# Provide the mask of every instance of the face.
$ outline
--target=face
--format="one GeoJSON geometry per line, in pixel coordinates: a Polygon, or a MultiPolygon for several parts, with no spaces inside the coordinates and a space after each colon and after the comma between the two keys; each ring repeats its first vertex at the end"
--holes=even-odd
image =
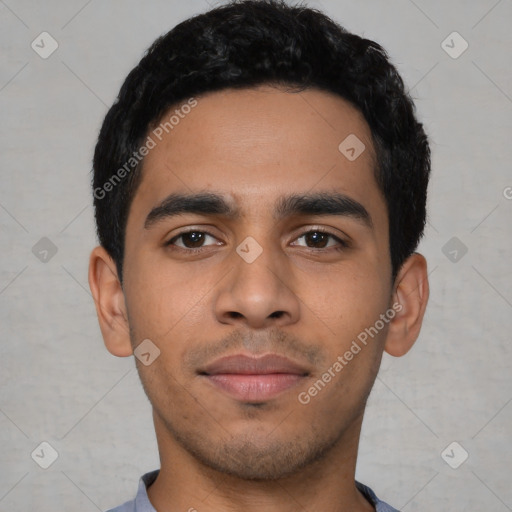
{"type": "Polygon", "coordinates": [[[364,406],[379,366],[388,324],[382,320],[393,304],[386,205],[374,178],[375,161],[369,128],[361,114],[341,98],[315,89],[295,94],[269,87],[244,90],[224,90],[197,98],[197,105],[161,138],[145,158],[142,180],[130,208],[126,232],[123,292],[133,348],[147,338],[161,351],[158,357],[147,366],[137,360],[140,377],[152,405],[159,444],[178,447],[208,467],[245,478],[270,479],[288,475],[321,459],[342,443],[357,442],[364,406]],[[353,143],[338,148],[349,135],[353,143]],[[373,335],[362,341],[371,326],[373,335]],[[362,143],[366,149],[355,158],[362,143]]]}

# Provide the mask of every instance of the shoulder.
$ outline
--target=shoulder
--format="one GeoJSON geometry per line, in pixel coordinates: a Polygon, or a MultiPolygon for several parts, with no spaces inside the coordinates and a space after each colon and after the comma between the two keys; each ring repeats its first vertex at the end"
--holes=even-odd
{"type": "Polygon", "coordinates": [[[105,512],[136,512],[135,505],[135,500],[130,500],[132,501],[128,501],[121,505],[112,509],[110,509],[105,512]]]}
{"type": "Polygon", "coordinates": [[[143,475],[140,477],[136,497],[132,500],[128,501],[117,507],[108,510],[105,512],[156,512],[149,501],[147,494],[147,489],[155,480],[160,470],[154,470],[143,475]]]}
{"type": "Polygon", "coordinates": [[[356,486],[358,489],[375,508],[376,512],[399,512],[398,510],[392,507],[378,498],[372,489],[365,485],[361,483],[356,481],[356,486]]]}

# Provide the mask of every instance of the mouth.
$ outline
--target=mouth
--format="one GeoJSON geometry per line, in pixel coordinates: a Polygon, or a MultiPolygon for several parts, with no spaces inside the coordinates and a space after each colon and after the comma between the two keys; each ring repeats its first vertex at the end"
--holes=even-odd
{"type": "Polygon", "coordinates": [[[213,362],[198,373],[217,389],[231,397],[243,402],[256,403],[265,402],[298,385],[309,375],[308,369],[285,357],[275,354],[268,354],[258,357],[239,354],[221,358],[213,362]]]}

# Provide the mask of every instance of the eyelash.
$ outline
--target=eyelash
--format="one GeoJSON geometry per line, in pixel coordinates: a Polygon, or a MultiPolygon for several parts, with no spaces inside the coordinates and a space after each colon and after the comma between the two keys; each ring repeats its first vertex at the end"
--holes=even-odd
{"type": "MultiPolygon", "coordinates": [[[[309,247],[303,247],[314,252],[326,252],[331,250],[342,251],[350,247],[349,243],[335,235],[329,231],[322,228],[317,228],[313,229],[310,229],[304,232],[294,240],[299,239],[310,233],[321,233],[327,235],[336,240],[340,246],[334,247],[321,248],[317,249],[309,247]]],[[[197,248],[186,248],[175,246],[173,248],[174,242],[184,235],[191,233],[199,233],[216,238],[214,235],[207,231],[198,229],[188,229],[190,230],[183,231],[172,237],[169,241],[165,243],[165,246],[170,247],[174,250],[188,252],[200,253],[208,249],[209,246],[204,246],[197,248]]]]}

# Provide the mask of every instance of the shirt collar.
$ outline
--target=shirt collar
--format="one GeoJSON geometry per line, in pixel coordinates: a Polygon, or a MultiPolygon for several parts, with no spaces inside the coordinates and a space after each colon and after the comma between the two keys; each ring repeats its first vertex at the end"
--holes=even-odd
{"type": "MultiPolygon", "coordinates": [[[[139,481],[138,489],[135,501],[135,512],[157,512],[150,502],[147,493],[147,489],[156,479],[160,470],[158,469],[142,475],[139,481]]],[[[356,481],[356,487],[375,508],[376,512],[399,512],[387,504],[378,499],[372,489],[361,483],[356,481]]]]}

